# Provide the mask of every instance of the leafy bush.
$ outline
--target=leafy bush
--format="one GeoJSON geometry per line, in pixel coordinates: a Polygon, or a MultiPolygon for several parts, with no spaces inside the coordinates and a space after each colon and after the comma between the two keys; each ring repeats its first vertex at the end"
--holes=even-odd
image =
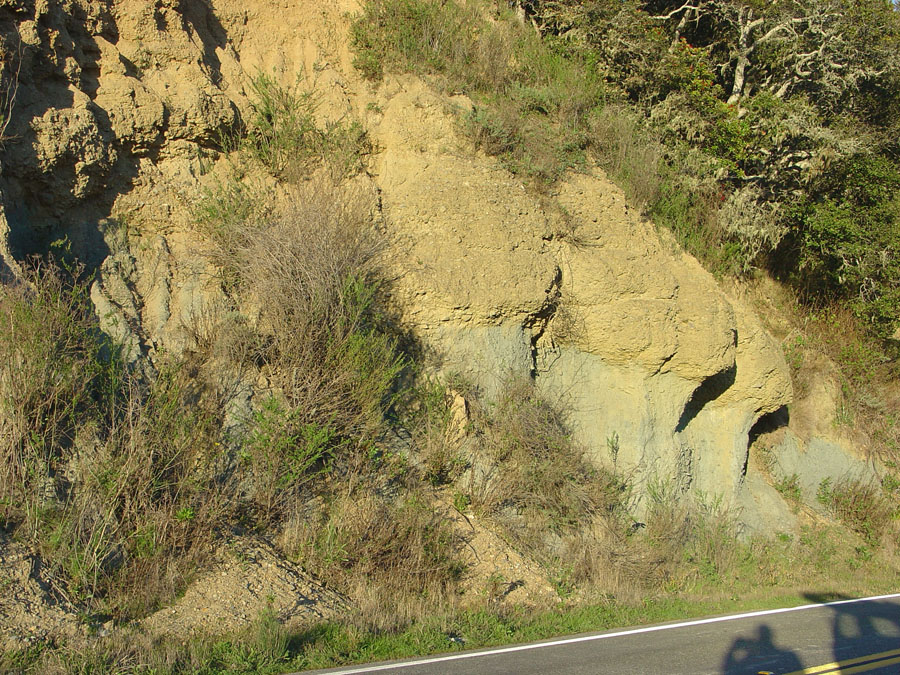
{"type": "Polygon", "coordinates": [[[900,317],[900,204],[900,168],[885,157],[860,155],[835,167],[818,182],[819,199],[807,199],[798,212],[799,245],[800,253],[798,271],[809,294],[847,298],[860,318],[882,337],[890,336],[900,317]]]}
{"type": "Polygon", "coordinates": [[[248,463],[254,482],[253,495],[265,521],[270,521],[285,508],[285,503],[297,498],[297,492],[320,472],[327,469],[329,459],[341,449],[342,441],[335,439],[336,433],[333,429],[321,426],[314,422],[304,422],[302,412],[297,409],[288,410],[275,396],[269,396],[254,415],[241,452],[242,458],[248,463]]]}

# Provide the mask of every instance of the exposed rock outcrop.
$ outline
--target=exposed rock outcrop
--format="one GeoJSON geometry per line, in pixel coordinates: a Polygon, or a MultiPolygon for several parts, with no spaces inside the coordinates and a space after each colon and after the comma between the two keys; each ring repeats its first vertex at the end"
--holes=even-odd
{"type": "Polygon", "coordinates": [[[572,229],[562,237],[555,229],[557,215],[490,159],[467,152],[446,103],[415,78],[396,78],[385,89],[384,117],[371,128],[380,147],[374,175],[397,248],[395,300],[412,331],[442,358],[442,368],[471,378],[490,396],[509,375],[534,375],[569,410],[584,442],[598,461],[614,461],[621,468],[660,478],[674,477],[684,487],[732,497],[740,488],[746,463],[749,431],[759,417],[791,401],[791,380],[779,348],[747,308],[727,298],[710,275],[626,204],[624,195],[600,173],[569,176],[556,197],[572,229]]]}
{"type": "Polygon", "coordinates": [[[249,79],[256,72],[274,73],[287,87],[300,84],[315,93],[321,120],[363,119],[378,149],[367,180],[390,242],[387,258],[395,282],[391,299],[399,319],[443,371],[462,373],[491,397],[508,376],[529,374],[570,409],[573,425],[596,461],[614,464],[638,478],[674,478],[680,487],[734,499],[744,490],[749,433],[759,418],[792,402],[790,378],[779,346],[740,299],[730,298],[701,266],[626,204],[623,194],[599,171],[570,175],[550,197],[536,197],[492,158],[477,153],[459,130],[454,108],[472,108],[466,97],[440,95],[414,76],[392,77],[375,89],[353,72],[345,13],[358,8],[352,0],[325,4],[308,1],[260,5],[237,1],[11,0],[0,3],[0,48],[18,64],[19,88],[10,140],[3,151],[0,201],[5,209],[3,248],[12,274],[16,260],[63,237],[97,275],[91,294],[105,328],[130,344],[133,359],[163,350],[177,353],[191,346],[193,328],[226,305],[206,241],[192,225],[192,207],[220,153],[221,136],[239,125],[250,109],[249,79]]]}

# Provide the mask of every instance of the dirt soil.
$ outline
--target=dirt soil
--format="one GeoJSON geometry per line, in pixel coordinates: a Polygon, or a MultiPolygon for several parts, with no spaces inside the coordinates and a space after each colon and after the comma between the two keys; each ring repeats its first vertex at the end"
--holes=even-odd
{"type": "Polygon", "coordinates": [[[79,620],[76,608],[58,591],[50,576],[49,571],[42,565],[39,557],[21,545],[10,541],[0,533],[0,628],[0,650],[9,650],[22,648],[51,639],[72,638],[84,635],[87,627],[79,620]]]}
{"type": "Polygon", "coordinates": [[[211,569],[199,578],[177,602],[149,616],[141,625],[151,633],[182,636],[204,634],[214,635],[229,634],[239,631],[259,616],[262,611],[270,607],[285,625],[302,625],[331,617],[345,607],[345,602],[339,595],[324,588],[310,577],[301,567],[284,559],[264,540],[254,537],[233,540],[222,546],[211,569]]]}

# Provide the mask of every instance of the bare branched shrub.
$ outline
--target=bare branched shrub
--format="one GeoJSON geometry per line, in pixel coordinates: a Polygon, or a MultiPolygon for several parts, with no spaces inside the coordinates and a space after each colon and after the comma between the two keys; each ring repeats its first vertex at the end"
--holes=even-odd
{"type": "Polygon", "coordinates": [[[544,514],[551,526],[556,528],[588,522],[594,514],[614,506],[617,502],[617,489],[613,480],[586,463],[582,449],[573,441],[562,413],[538,393],[531,379],[510,380],[493,409],[481,409],[478,424],[481,443],[473,462],[475,466],[471,474],[473,504],[487,512],[497,513],[508,507],[535,511],[544,514]]]}
{"type": "Polygon", "coordinates": [[[379,256],[383,242],[372,223],[369,204],[362,193],[338,189],[328,183],[315,183],[300,193],[291,209],[262,230],[237,255],[243,285],[259,307],[259,328],[265,339],[259,358],[266,364],[290,408],[305,411],[306,420],[337,429],[343,435],[371,439],[383,426],[384,405],[401,364],[391,338],[376,328],[375,305],[379,256]]]}

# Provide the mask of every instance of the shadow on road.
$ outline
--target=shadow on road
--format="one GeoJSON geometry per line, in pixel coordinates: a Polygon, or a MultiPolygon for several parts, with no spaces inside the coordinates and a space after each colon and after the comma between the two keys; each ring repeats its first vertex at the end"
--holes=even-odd
{"type": "MultiPolygon", "coordinates": [[[[832,624],[832,648],[835,661],[896,649],[900,646],[900,608],[897,604],[881,601],[873,601],[860,603],[837,604],[829,607],[834,613],[832,624]]],[[[847,596],[807,593],[804,597],[815,603],[835,602],[852,599],[847,596]]]]}
{"type": "Polygon", "coordinates": [[[791,650],[779,648],[774,642],[771,627],[762,624],[757,630],[757,636],[753,638],[739,637],[733,643],[722,666],[722,672],[726,675],[744,675],[751,674],[755,675],[761,671],[770,671],[776,673],[784,673],[800,670],[802,665],[798,657],[791,650]]]}

